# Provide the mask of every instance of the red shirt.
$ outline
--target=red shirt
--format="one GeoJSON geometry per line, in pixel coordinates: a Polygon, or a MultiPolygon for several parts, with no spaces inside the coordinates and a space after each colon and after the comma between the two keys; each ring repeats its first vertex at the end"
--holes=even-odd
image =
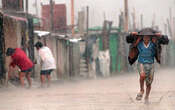
{"type": "Polygon", "coordinates": [[[11,61],[10,66],[15,67],[17,65],[22,71],[27,70],[33,67],[33,65],[32,61],[31,61],[23,50],[19,48],[16,48],[14,53],[13,53],[11,57],[12,59],[12,63],[11,61]]]}

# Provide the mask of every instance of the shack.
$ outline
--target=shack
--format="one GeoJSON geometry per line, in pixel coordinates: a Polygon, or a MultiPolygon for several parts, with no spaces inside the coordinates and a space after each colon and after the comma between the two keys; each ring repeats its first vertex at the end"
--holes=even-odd
{"type": "MultiPolygon", "coordinates": [[[[70,35],[63,35],[56,33],[52,33],[44,31],[35,31],[34,30],[35,34],[34,42],[40,41],[43,42],[44,45],[49,47],[51,50],[56,61],[57,68],[56,69],[53,73],[52,75],[52,79],[54,80],[63,79],[67,79],[78,76],[80,68],[79,69],[80,61],[80,50],[79,41],[81,40],[80,38],[72,39],[70,35]]],[[[39,61],[38,63],[35,67],[35,72],[36,78],[39,78],[39,69],[40,71],[39,61]]],[[[38,54],[35,48],[35,58],[39,57],[38,56],[38,54]]]]}
{"type": "MultiPolygon", "coordinates": [[[[107,44],[108,45],[109,57],[109,68],[107,68],[109,73],[107,73],[107,76],[111,75],[124,71],[128,71],[129,67],[128,63],[127,62],[127,49],[128,45],[125,42],[125,33],[121,31],[121,29],[116,27],[112,27],[109,36],[107,44]]],[[[98,47],[99,54],[97,60],[95,61],[96,63],[96,75],[104,76],[102,72],[105,71],[106,71],[106,67],[100,67],[104,65],[100,63],[107,63],[107,61],[105,62],[100,61],[100,53],[104,52],[103,47],[104,45],[102,31],[103,31],[102,27],[92,27],[94,28],[89,28],[89,35],[87,39],[86,37],[86,48],[87,48],[85,52],[86,57],[89,57],[86,59],[93,59],[94,54],[93,45],[96,43],[98,47]],[[103,69],[105,70],[100,70],[103,69]]],[[[89,64],[91,60],[88,60],[87,63],[89,64]]]]}
{"type": "Polygon", "coordinates": [[[6,57],[5,55],[6,49],[10,47],[15,48],[21,48],[27,53],[31,60],[33,60],[34,56],[33,47],[32,49],[33,42],[32,38],[33,30],[32,30],[33,25],[31,21],[31,18],[27,18],[26,16],[21,16],[20,14],[12,12],[2,12],[1,10],[0,15],[0,30],[1,28],[0,35],[0,78],[3,79],[5,78],[6,74],[7,70],[8,72],[9,57],[6,57]]]}

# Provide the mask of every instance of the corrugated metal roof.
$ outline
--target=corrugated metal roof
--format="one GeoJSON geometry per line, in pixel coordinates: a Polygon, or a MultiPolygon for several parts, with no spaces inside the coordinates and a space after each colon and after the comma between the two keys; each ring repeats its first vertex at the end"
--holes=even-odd
{"type": "Polygon", "coordinates": [[[50,34],[50,32],[46,31],[42,31],[36,30],[33,32],[39,36],[39,37],[46,36],[50,34]]]}

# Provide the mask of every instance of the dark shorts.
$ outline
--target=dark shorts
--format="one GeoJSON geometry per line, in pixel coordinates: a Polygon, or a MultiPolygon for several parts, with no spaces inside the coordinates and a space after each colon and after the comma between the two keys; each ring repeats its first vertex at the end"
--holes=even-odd
{"type": "Polygon", "coordinates": [[[31,68],[30,68],[26,70],[21,70],[21,72],[26,72],[24,73],[32,72],[33,67],[31,68]]]}
{"type": "Polygon", "coordinates": [[[48,70],[41,70],[40,74],[43,75],[50,75],[53,70],[54,69],[50,69],[48,70]]]}

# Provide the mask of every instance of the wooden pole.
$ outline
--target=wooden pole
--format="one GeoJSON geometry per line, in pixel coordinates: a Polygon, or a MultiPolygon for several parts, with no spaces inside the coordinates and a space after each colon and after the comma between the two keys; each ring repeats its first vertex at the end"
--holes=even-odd
{"type": "Polygon", "coordinates": [[[141,14],[141,19],[140,17],[141,21],[141,29],[143,29],[143,14],[141,14]]]}
{"type": "Polygon", "coordinates": [[[53,0],[50,0],[50,31],[53,31],[53,24],[54,26],[53,19],[53,0]]]}
{"type": "Polygon", "coordinates": [[[175,38],[175,17],[173,17],[173,24],[172,22],[173,28],[173,34],[175,38]]]}
{"type": "Polygon", "coordinates": [[[20,11],[24,11],[23,4],[23,0],[20,0],[19,3],[19,7],[20,11]]]}
{"type": "MultiPolygon", "coordinates": [[[[84,30],[85,22],[85,12],[84,11],[80,11],[78,14],[78,28],[79,32],[81,35],[84,34],[84,30]]],[[[88,31],[87,32],[88,34],[88,31]]]]}
{"type": "Polygon", "coordinates": [[[174,33],[174,27],[172,14],[172,8],[169,9],[169,13],[170,19],[169,17],[170,22],[169,20],[170,24],[170,27],[172,35],[172,38],[175,39],[174,36],[175,38],[174,33]]]}
{"type": "Polygon", "coordinates": [[[166,36],[168,33],[167,29],[167,25],[168,24],[164,23],[164,32],[166,36]]]}
{"type": "Polygon", "coordinates": [[[170,23],[172,23],[172,10],[173,9],[169,8],[169,18],[170,16],[169,20],[170,18],[170,23]]]}
{"type": "Polygon", "coordinates": [[[4,10],[5,9],[5,5],[6,1],[2,0],[1,4],[2,2],[2,9],[4,10]]]}
{"type": "Polygon", "coordinates": [[[135,9],[134,7],[132,15],[133,23],[133,27],[132,27],[134,32],[135,30],[136,32],[136,18],[135,9]]]}
{"type": "Polygon", "coordinates": [[[109,21],[105,20],[103,26],[102,36],[103,46],[103,50],[105,50],[109,49],[109,38],[112,27],[112,21],[109,21]]]}
{"type": "Polygon", "coordinates": [[[72,35],[73,37],[75,32],[74,29],[74,0],[71,0],[71,21],[72,31],[72,35]]]}
{"type": "Polygon", "coordinates": [[[86,23],[87,29],[87,35],[88,35],[89,23],[89,6],[87,6],[87,25],[86,23]]]}
{"type": "Polygon", "coordinates": [[[107,13],[103,12],[104,21],[106,21],[106,14],[107,13]]]}
{"type": "Polygon", "coordinates": [[[122,11],[121,14],[119,16],[119,26],[123,31],[124,29],[124,13],[122,11]]]}
{"type": "Polygon", "coordinates": [[[39,0],[35,0],[35,2],[36,14],[38,17],[38,2],[37,1],[39,0]]]}
{"type": "Polygon", "coordinates": [[[168,31],[172,39],[172,36],[173,38],[172,33],[171,26],[170,21],[171,20],[167,19],[168,31]]]}
{"type": "Polygon", "coordinates": [[[129,21],[128,16],[128,0],[123,1],[126,3],[124,3],[125,11],[125,24],[124,28],[125,32],[128,32],[128,23],[129,25],[128,21],[129,23],[128,19],[129,21]]]}
{"type": "Polygon", "coordinates": [[[155,24],[156,16],[154,12],[153,17],[152,24],[152,28],[156,27],[155,26],[155,24]]]}
{"type": "Polygon", "coordinates": [[[28,15],[28,0],[26,0],[26,12],[28,15]]]}

